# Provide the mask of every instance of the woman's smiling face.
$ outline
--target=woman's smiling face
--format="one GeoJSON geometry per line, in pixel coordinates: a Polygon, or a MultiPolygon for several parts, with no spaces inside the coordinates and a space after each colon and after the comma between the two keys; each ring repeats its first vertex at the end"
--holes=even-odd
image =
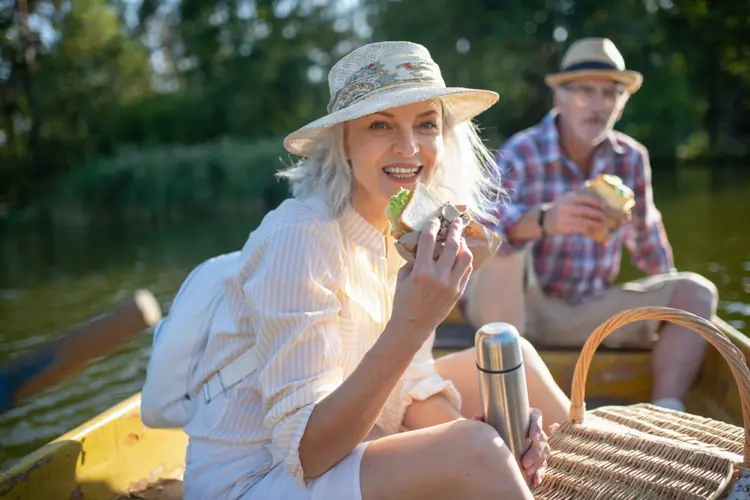
{"type": "Polygon", "coordinates": [[[386,224],[385,210],[392,195],[398,192],[401,187],[410,188],[417,182],[427,183],[443,150],[443,124],[442,107],[439,100],[431,100],[389,109],[347,122],[345,138],[346,151],[355,181],[353,203],[356,210],[375,227],[384,228],[386,224]]]}

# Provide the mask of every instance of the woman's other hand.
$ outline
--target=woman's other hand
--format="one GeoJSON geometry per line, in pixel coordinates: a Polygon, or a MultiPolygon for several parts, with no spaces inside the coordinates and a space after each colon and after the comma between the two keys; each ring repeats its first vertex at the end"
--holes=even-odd
{"type": "MultiPolygon", "coordinates": [[[[543,430],[543,425],[542,414],[539,409],[533,408],[530,411],[530,424],[528,436],[531,441],[531,445],[522,457],[521,466],[525,477],[530,478],[535,487],[541,485],[546,471],[547,464],[547,460],[551,452],[548,442],[547,436],[543,430]]],[[[474,420],[485,422],[482,415],[474,416],[474,420]]],[[[552,425],[555,430],[557,425],[552,425]]]]}
{"type": "Polygon", "coordinates": [[[548,442],[547,435],[543,432],[542,418],[542,414],[539,409],[533,408],[530,412],[530,424],[528,437],[531,439],[531,445],[522,458],[521,463],[525,476],[531,478],[535,486],[539,486],[543,481],[547,465],[547,460],[551,451],[548,442]]]}

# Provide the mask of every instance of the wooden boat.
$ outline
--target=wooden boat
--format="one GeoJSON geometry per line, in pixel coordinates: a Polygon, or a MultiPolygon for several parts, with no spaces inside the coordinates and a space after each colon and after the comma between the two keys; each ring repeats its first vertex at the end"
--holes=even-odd
{"type": "MultiPolygon", "coordinates": [[[[42,500],[67,499],[105,500],[134,498],[148,500],[168,500],[181,498],[181,482],[187,437],[181,430],[148,430],[139,419],[139,394],[136,394],[29,455],[12,468],[0,474],[0,500],[42,500]]],[[[587,406],[591,408],[600,404],[627,404],[649,400],[651,382],[648,351],[608,351],[603,349],[597,352],[589,372],[587,392],[587,406]]],[[[714,348],[709,350],[699,377],[686,402],[688,412],[742,425],[740,402],[734,379],[726,363],[714,348]]],[[[463,323],[459,314],[455,311],[438,332],[436,355],[472,346],[474,332],[463,323]]],[[[565,389],[570,388],[573,368],[580,351],[552,349],[537,346],[557,381],[565,389]]],[[[746,355],[750,357],[750,340],[719,318],[713,320],[746,355]]]]}

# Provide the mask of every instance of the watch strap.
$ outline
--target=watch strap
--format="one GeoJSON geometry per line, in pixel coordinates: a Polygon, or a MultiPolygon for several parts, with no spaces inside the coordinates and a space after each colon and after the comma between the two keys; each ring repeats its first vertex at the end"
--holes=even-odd
{"type": "Polygon", "coordinates": [[[543,236],[547,236],[547,234],[544,223],[546,218],[546,215],[551,205],[550,203],[543,203],[540,207],[538,219],[538,225],[540,229],[543,236]]]}

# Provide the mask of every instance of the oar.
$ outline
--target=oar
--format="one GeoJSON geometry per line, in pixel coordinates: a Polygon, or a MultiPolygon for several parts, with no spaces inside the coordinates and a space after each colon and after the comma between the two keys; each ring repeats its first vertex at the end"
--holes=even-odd
{"type": "Polygon", "coordinates": [[[146,328],[155,325],[161,318],[162,314],[160,306],[152,293],[146,290],[138,290],[131,296],[103,314],[70,329],[44,345],[14,359],[0,367],[0,413],[8,410],[22,400],[60,382],[74,373],[81,370],[94,360],[133,338],[146,328]]]}

